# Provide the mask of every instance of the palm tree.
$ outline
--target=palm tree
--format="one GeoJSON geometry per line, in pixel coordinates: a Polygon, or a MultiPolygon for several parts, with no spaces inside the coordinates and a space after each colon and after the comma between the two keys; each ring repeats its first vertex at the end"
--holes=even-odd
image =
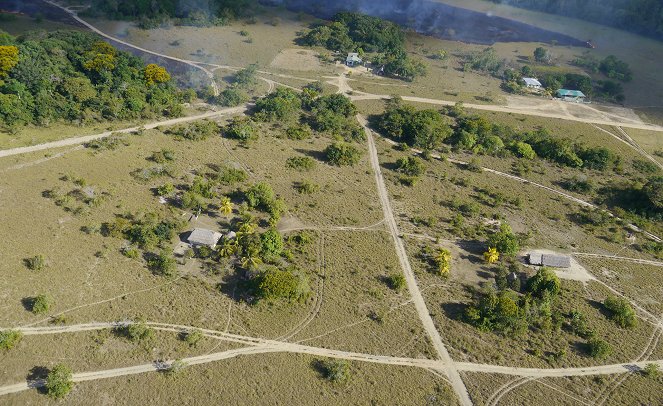
{"type": "Polygon", "coordinates": [[[434,257],[434,261],[438,267],[439,274],[443,276],[448,276],[450,272],[451,254],[448,250],[440,248],[434,257]]]}
{"type": "Polygon", "coordinates": [[[231,214],[232,214],[234,206],[229,197],[223,197],[221,200],[221,205],[220,209],[221,213],[222,213],[227,216],[231,214]]]}
{"type": "Polygon", "coordinates": [[[263,263],[262,259],[257,255],[254,253],[248,253],[247,256],[242,257],[240,261],[242,267],[249,269],[252,269],[263,263]]]}
{"type": "Polygon", "coordinates": [[[229,257],[236,253],[238,249],[238,242],[236,238],[234,239],[230,239],[224,238],[222,245],[218,251],[220,256],[223,257],[229,257]]]}

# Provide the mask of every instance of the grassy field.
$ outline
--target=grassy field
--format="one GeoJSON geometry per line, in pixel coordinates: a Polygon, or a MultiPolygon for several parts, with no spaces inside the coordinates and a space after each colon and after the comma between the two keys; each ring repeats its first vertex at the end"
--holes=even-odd
{"type": "MultiPolygon", "coordinates": [[[[330,405],[345,404],[456,405],[456,398],[443,379],[425,370],[420,369],[353,362],[350,366],[351,377],[347,383],[332,383],[323,379],[315,366],[319,359],[303,355],[277,354],[264,354],[240,357],[209,364],[186,368],[180,375],[169,377],[155,373],[145,374],[78,384],[67,398],[67,404],[74,405],[109,403],[118,404],[137,403],[150,405],[177,402],[184,404],[196,404],[202,399],[214,399],[214,402],[241,405],[253,405],[257,400],[264,405],[292,404],[311,405],[330,405]]],[[[29,404],[45,402],[35,390],[5,397],[8,404],[29,404]]]]}

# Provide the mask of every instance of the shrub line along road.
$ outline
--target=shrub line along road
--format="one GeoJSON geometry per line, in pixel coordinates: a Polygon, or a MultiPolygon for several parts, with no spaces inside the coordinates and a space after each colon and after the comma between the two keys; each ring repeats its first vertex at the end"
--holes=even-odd
{"type": "MultiPolygon", "coordinates": [[[[367,135],[371,166],[373,170],[388,230],[392,236],[401,267],[405,275],[409,291],[424,328],[429,336],[440,360],[406,358],[358,353],[306,346],[300,344],[235,335],[214,330],[202,329],[205,335],[211,338],[245,344],[249,347],[182,359],[189,365],[203,364],[244,355],[274,352],[299,353],[384,364],[420,367],[429,370],[445,372],[454,391],[462,405],[473,404],[458,371],[506,374],[531,378],[576,376],[633,372],[652,362],[663,366],[663,360],[576,368],[545,369],[512,367],[464,362],[453,362],[430,315],[418,285],[399,232],[380,167],[375,141],[364,117],[357,116],[367,135]]],[[[60,147],[85,143],[117,133],[126,133],[163,126],[173,125],[226,114],[243,113],[248,105],[192,116],[160,121],[136,127],[93,135],[68,139],[32,146],[0,151],[0,158],[60,147]]],[[[232,67],[202,63],[161,54],[136,46],[108,35],[77,16],[75,11],[48,0],[44,1],[69,13],[74,19],[102,37],[149,54],[183,63],[202,71],[209,77],[215,94],[220,93],[212,71],[219,68],[237,69],[232,67]],[[200,65],[214,66],[211,71],[200,65]]],[[[511,108],[503,106],[466,104],[467,108],[539,116],[595,124],[610,125],[663,132],[663,127],[650,125],[587,119],[511,108]]],[[[161,370],[163,365],[151,363],[129,367],[74,374],[73,380],[77,382],[116,377],[161,370]]],[[[69,333],[113,328],[126,325],[130,322],[116,323],[99,323],[52,327],[25,327],[16,329],[28,335],[69,333]]],[[[0,395],[14,393],[44,385],[43,379],[0,387],[0,395]]],[[[151,322],[147,324],[158,330],[180,332],[194,327],[151,322]]],[[[456,102],[405,96],[403,100],[439,105],[454,105],[456,102]]],[[[589,203],[542,185],[534,184],[586,206],[597,207],[589,203]]],[[[350,96],[354,100],[387,99],[391,96],[364,94],[350,96]]],[[[340,92],[349,94],[351,90],[346,78],[338,78],[340,92]]],[[[533,183],[524,179],[483,167],[487,171],[524,182],[533,183]]],[[[267,80],[271,90],[277,82],[267,80]]],[[[635,142],[632,147],[640,149],[635,142]]]]}

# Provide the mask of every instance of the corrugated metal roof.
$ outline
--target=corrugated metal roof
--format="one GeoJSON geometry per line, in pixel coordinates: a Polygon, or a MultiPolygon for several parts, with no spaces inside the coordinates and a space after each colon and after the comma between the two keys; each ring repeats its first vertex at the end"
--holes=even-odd
{"type": "Polygon", "coordinates": [[[205,229],[199,229],[197,228],[192,231],[188,238],[188,242],[194,245],[206,245],[211,247],[215,246],[222,235],[220,233],[205,229]]]}
{"type": "Polygon", "coordinates": [[[576,97],[583,98],[587,96],[582,92],[578,90],[558,89],[557,94],[561,97],[576,97]]]}
{"type": "Polygon", "coordinates": [[[530,253],[528,257],[529,263],[532,265],[542,265],[542,254],[540,253],[530,253]]]}
{"type": "Polygon", "coordinates": [[[542,254],[542,265],[547,266],[561,268],[568,268],[571,266],[571,262],[570,257],[566,256],[547,254],[542,254]]]}
{"type": "Polygon", "coordinates": [[[537,79],[533,78],[523,78],[523,81],[527,84],[525,85],[532,86],[541,87],[542,85],[537,79]]]}

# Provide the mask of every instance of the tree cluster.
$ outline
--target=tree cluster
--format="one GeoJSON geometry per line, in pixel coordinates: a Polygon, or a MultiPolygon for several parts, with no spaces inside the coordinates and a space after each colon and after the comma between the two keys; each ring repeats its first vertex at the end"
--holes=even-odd
{"type": "Polygon", "coordinates": [[[405,33],[397,24],[378,18],[356,13],[339,13],[329,23],[316,26],[302,36],[301,40],[307,46],[322,46],[333,51],[338,51],[344,54],[348,52],[358,52],[362,54],[369,52],[374,54],[373,64],[383,66],[385,74],[391,75],[411,81],[417,77],[425,75],[426,69],[422,62],[411,58],[407,54],[405,48],[405,33]]]}
{"type": "Polygon", "coordinates": [[[182,111],[181,101],[183,96],[173,84],[167,71],[162,67],[152,64],[146,66],[139,58],[117,50],[94,35],[78,31],[56,31],[47,33],[28,33],[16,38],[5,35],[7,45],[0,46],[0,126],[11,129],[17,129],[27,124],[46,125],[60,121],[80,124],[104,120],[121,120],[180,115],[182,111]]]}
{"type": "Polygon", "coordinates": [[[390,102],[385,112],[376,122],[378,129],[385,135],[399,142],[403,142],[414,147],[429,151],[438,149],[447,138],[452,135],[452,130],[446,118],[439,111],[430,109],[424,110],[418,110],[411,106],[401,103],[399,99],[395,99],[394,101],[390,102]]]}

